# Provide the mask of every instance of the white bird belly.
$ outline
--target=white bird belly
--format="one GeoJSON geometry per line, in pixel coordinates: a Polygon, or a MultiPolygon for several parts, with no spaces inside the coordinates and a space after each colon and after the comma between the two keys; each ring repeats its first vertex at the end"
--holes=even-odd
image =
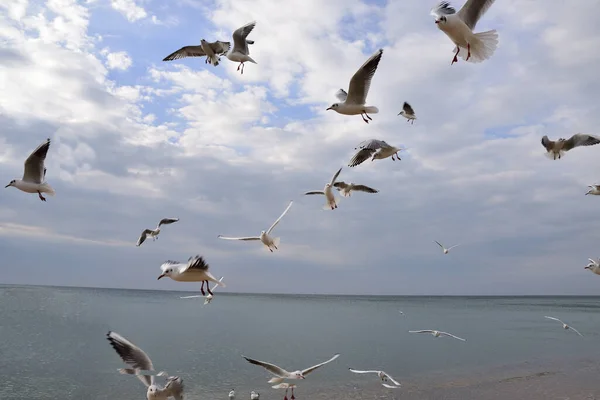
{"type": "Polygon", "coordinates": [[[248,56],[238,52],[234,52],[232,53],[228,53],[226,56],[228,59],[234,62],[244,62],[249,61],[249,57],[248,56]]]}
{"type": "Polygon", "coordinates": [[[46,192],[46,190],[45,185],[41,184],[38,184],[30,182],[20,181],[15,184],[15,188],[16,187],[20,190],[27,193],[37,193],[38,191],[42,192],[46,192]]]}
{"type": "Polygon", "coordinates": [[[264,235],[261,235],[260,239],[261,241],[264,245],[269,247],[270,246],[273,244],[273,240],[269,235],[265,233],[264,235]]]}
{"type": "Polygon", "coordinates": [[[171,278],[176,281],[183,282],[197,282],[210,280],[208,276],[202,271],[189,270],[181,274],[175,275],[171,278]]]}
{"type": "Polygon", "coordinates": [[[461,47],[466,48],[468,44],[472,39],[474,35],[470,28],[458,17],[452,17],[448,16],[446,24],[438,24],[438,26],[457,46],[461,47]]]}

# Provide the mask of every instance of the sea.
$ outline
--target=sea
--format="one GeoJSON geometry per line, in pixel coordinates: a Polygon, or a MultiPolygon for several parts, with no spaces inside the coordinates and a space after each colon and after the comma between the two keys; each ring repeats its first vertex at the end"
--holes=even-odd
{"type": "Polygon", "coordinates": [[[108,331],[115,331],[139,346],[151,357],[155,368],[184,379],[186,399],[226,399],[230,390],[235,389],[237,399],[249,399],[251,390],[259,392],[261,400],[283,400],[286,391],[270,388],[268,371],[245,361],[242,355],[276,364],[290,371],[306,368],[340,354],[335,361],[307,375],[305,380],[298,381],[294,394],[296,399],[496,399],[554,399],[585,400],[600,399],[600,297],[440,297],[292,295],[215,293],[212,303],[205,306],[202,298],[180,299],[198,292],[183,292],[0,285],[0,400],[67,399],[145,399],[146,388],[135,376],[119,374],[117,370],[125,366],[105,338],[108,331]],[[348,368],[385,371],[403,384],[399,389],[385,389],[374,375],[352,374],[348,368]],[[465,342],[449,338],[407,332],[422,329],[442,330],[464,338],[465,342]],[[560,318],[580,331],[582,337],[543,316],[560,318]]]}

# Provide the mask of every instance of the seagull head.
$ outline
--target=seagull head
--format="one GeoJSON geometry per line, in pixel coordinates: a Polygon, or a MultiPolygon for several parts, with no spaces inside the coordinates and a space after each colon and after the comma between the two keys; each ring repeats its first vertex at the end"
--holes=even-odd
{"type": "Polygon", "coordinates": [[[156,385],[150,385],[147,390],[147,399],[150,400],[154,399],[157,396],[158,388],[156,385]]]}
{"type": "Polygon", "coordinates": [[[435,20],[435,23],[439,25],[444,24],[447,22],[447,17],[443,15],[441,16],[435,20]]]}
{"type": "Polygon", "coordinates": [[[169,276],[170,277],[173,272],[173,268],[167,268],[163,270],[163,273],[158,276],[157,280],[159,280],[164,277],[167,276],[169,276]]]}
{"type": "Polygon", "coordinates": [[[295,375],[297,379],[305,379],[305,377],[302,373],[301,371],[297,371],[293,373],[295,374],[293,375],[295,375]]]}
{"type": "Polygon", "coordinates": [[[11,186],[15,186],[16,180],[11,180],[9,184],[4,187],[7,188],[11,186]]]}
{"type": "Polygon", "coordinates": [[[335,103],[333,104],[325,110],[334,110],[339,107],[339,103],[335,103]]]}

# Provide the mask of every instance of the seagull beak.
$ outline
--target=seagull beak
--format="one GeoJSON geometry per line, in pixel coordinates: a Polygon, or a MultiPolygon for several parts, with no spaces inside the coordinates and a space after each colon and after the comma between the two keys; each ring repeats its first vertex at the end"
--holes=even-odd
{"type": "Polygon", "coordinates": [[[329,107],[325,110],[332,110],[332,107],[329,107]]]}
{"type": "Polygon", "coordinates": [[[7,188],[8,188],[10,185],[11,187],[10,182],[9,184],[4,187],[7,188]]]}
{"type": "Polygon", "coordinates": [[[435,20],[435,23],[438,24],[439,24],[439,20],[435,20]]]}
{"type": "Polygon", "coordinates": [[[163,274],[159,275],[157,279],[158,280],[159,280],[165,276],[164,272],[163,274]]]}

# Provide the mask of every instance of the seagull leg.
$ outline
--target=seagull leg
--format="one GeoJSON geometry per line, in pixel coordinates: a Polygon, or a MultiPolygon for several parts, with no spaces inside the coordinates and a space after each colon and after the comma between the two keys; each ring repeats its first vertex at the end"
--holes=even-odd
{"type": "Polygon", "coordinates": [[[210,295],[213,295],[212,291],[210,290],[209,283],[210,282],[206,281],[207,290],[210,295]]]}
{"type": "Polygon", "coordinates": [[[244,68],[244,63],[242,63],[241,66],[241,74],[243,74],[244,68]]]}
{"type": "Polygon", "coordinates": [[[201,282],[201,287],[200,289],[203,296],[205,296],[204,285],[204,281],[201,282]]]}
{"type": "Polygon", "coordinates": [[[457,49],[453,59],[451,63],[452,66],[455,62],[458,62],[458,58],[457,57],[459,53],[460,49],[457,45],[457,49]]]}
{"type": "Polygon", "coordinates": [[[469,60],[471,55],[470,50],[470,43],[467,44],[467,49],[468,53],[467,58],[464,60],[467,61],[469,60]]]}
{"type": "Polygon", "coordinates": [[[392,154],[391,158],[394,162],[395,160],[394,155],[396,154],[392,154]]]}
{"type": "Polygon", "coordinates": [[[46,201],[46,200],[42,195],[40,191],[38,191],[38,195],[41,201],[46,201]]]}
{"type": "Polygon", "coordinates": [[[289,389],[286,389],[284,397],[284,400],[288,400],[287,396],[288,390],[289,389]]]}
{"type": "Polygon", "coordinates": [[[396,155],[396,156],[398,160],[402,160],[401,159],[398,154],[397,152],[396,155]]]}
{"type": "Polygon", "coordinates": [[[239,71],[242,64],[241,62],[238,66],[237,71],[239,71]]]}
{"type": "Polygon", "coordinates": [[[366,110],[364,113],[366,117],[370,120],[371,120],[373,119],[369,116],[368,115],[366,112],[366,110]]]}
{"type": "Polygon", "coordinates": [[[293,400],[295,399],[294,393],[294,389],[292,386],[292,390],[291,388],[292,392],[292,394],[290,399],[293,400]]]}
{"type": "Polygon", "coordinates": [[[361,113],[361,116],[364,122],[369,123],[369,122],[363,115],[363,113],[361,113]]]}

